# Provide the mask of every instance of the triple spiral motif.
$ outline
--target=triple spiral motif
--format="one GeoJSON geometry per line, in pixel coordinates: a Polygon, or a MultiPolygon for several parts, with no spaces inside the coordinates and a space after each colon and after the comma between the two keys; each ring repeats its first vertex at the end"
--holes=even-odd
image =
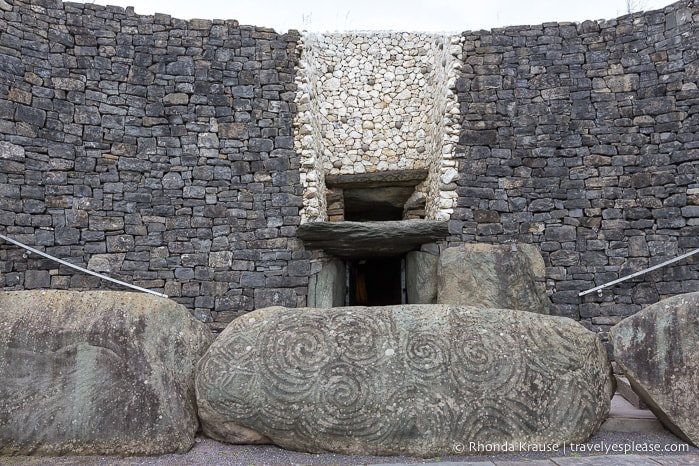
{"type": "MultiPolygon", "coordinates": [[[[545,439],[598,416],[595,398],[602,394],[582,391],[571,399],[567,382],[559,380],[561,370],[583,374],[589,368],[574,350],[576,344],[564,330],[539,329],[531,325],[519,325],[516,319],[502,317],[509,311],[440,306],[439,311],[427,306],[404,306],[397,311],[393,308],[270,309],[257,312],[233,322],[214,345],[202,362],[200,378],[213,385],[206,389],[217,395],[210,405],[217,412],[272,439],[278,445],[314,451],[342,451],[343,444],[360,442],[369,454],[406,454],[405,445],[392,451],[390,446],[412,441],[416,452],[434,447],[443,452],[456,442],[488,440],[510,441],[527,432],[528,438],[545,439]],[[554,338],[565,354],[550,355],[546,338],[554,338]]],[[[525,322],[531,317],[519,313],[517,318],[525,322]]]]}

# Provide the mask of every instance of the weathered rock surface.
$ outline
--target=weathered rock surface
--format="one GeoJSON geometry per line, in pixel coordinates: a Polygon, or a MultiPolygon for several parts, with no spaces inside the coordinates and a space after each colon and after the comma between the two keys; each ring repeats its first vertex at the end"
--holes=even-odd
{"type": "Polygon", "coordinates": [[[408,304],[435,304],[437,297],[437,270],[439,258],[435,255],[421,251],[410,251],[406,256],[406,284],[408,304]]]}
{"type": "Polygon", "coordinates": [[[520,310],[548,314],[550,303],[545,291],[544,279],[545,269],[544,262],[536,246],[528,244],[493,244],[471,243],[458,248],[448,248],[442,252],[438,269],[438,292],[437,303],[442,304],[454,304],[520,310]]]}
{"type": "Polygon", "coordinates": [[[404,305],[366,308],[294,309],[276,307],[255,311],[232,322],[216,340],[198,365],[196,384],[199,413],[204,432],[213,438],[230,443],[272,442],[284,448],[301,451],[352,454],[433,456],[451,454],[458,443],[469,453],[469,442],[498,443],[510,442],[517,449],[521,442],[543,444],[583,441],[599,428],[609,411],[612,383],[606,351],[595,335],[573,320],[518,311],[435,305],[404,305]]]}
{"type": "Polygon", "coordinates": [[[413,220],[396,221],[354,222],[349,221],[339,222],[314,222],[300,225],[297,231],[298,237],[303,240],[306,247],[322,249],[329,253],[337,256],[354,258],[384,256],[396,256],[407,252],[422,244],[436,241],[448,235],[448,223],[441,221],[413,220]]]}
{"type": "Polygon", "coordinates": [[[16,291],[0,293],[0,455],[60,455],[64,454],[153,455],[187,451],[193,444],[198,425],[194,392],[194,371],[196,363],[213,339],[205,325],[194,320],[186,309],[173,301],[144,294],[119,292],[16,291]]]}
{"type": "Polygon", "coordinates": [[[343,261],[339,259],[334,259],[324,264],[320,272],[310,277],[308,288],[309,289],[307,301],[308,307],[316,307],[320,308],[331,307],[338,307],[343,305],[345,300],[345,265],[343,261]]]}
{"type": "Polygon", "coordinates": [[[326,185],[330,187],[351,188],[363,187],[364,188],[376,188],[386,186],[402,186],[413,187],[428,178],[428,169],[415,169],[413,170],[392,170],[380,172],[362,173],[357,173],[349,175],[336,175],[330,174],[326,175],[325,180],[326,185]]]}
{"type": "Polygon", "coordinates": [[[664,425],[680,437],[699,447],[699,360],[699,293],[690,293],[675,296],[656,303],[625,319],[611,329],[610,336],[614,349],[615,359],[624,371],[631,385],[664,425]]]}

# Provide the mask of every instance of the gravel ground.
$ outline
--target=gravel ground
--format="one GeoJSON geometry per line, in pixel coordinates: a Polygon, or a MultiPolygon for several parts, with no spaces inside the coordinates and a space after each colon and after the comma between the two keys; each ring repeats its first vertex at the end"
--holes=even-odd
{"type": "MultiPolygon", "coordinates": [[[[552,452],[534,452],[476,456],[446,456],[429,459],[404,457],[351,456],[334,454],[308,454],[284,450],[274,446],[250,446],[230,445],[217,442],[202,436],[198,437],[195,446],[185,455],[166,455],[158,457],[132,457],[128,458],[88,456],[80,457],[0,457],[0,464],[5,465],[39,466],[72,465],[155,465],[161,466],[222,465],[271,466],[294,465],[366,465],[386,463],[426,464],[439,462],[512,461],[519,463],[527,460],[546,459],[554,457],[578,457],[603,455],[605,449],[630,449],[627,454],[656,457],[683,454],[689,454],[699,458],[699,449],[688,445],[680,440],[669,432],[648,433],[599,432],[584,445],[585,450],[596,449],[596,452],[572,451],[568,448],[552,452]],[[649,448],[663,449],[667,446],[676,449],[680,446],[687,449],[680,452],[648,451],[649,448]]],[[[619,452],[610,454],[624,454],[623,450],[619,452]]]]}

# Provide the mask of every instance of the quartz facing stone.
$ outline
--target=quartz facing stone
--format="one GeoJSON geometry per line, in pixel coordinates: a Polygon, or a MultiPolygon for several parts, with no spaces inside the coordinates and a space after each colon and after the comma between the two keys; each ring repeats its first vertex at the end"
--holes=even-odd
{"type": "Polygon", "coordinates": [[[596,335],[570,319],[509,310],[439,305],[399,305],[382,307],[353,307],[322,309],[276,307],[258,310],[234,320],[219,336],[198,365],[196,384],[199,413],[205,435],[221,441],[233,443],[275,443],[283,448],[314,453],[331,452],[346,454],[401,455],[431,457],[469,451],[471,442],[510,444],[519,449],[521,444],[548,445],[583,442],[597,430],[608,414],[613,387],[606,351],[596,335]]]}

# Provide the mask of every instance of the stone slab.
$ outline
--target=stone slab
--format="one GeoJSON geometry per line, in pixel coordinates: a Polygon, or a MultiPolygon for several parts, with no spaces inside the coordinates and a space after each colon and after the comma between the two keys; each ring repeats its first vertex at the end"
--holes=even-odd
{"type": "Polygon", "coordinates": [[[409,304],[435,304],[437,300],[437,270],[439,257],[429,253],[421,251],[411,251],[406,256],[406,279],[407,299],[409,304]]]}
{"type": "Polygon", "coordinates": [[[544,261],[536,246],[528,244],[493,244],[471,243],[443,250],[440,256],[437,284],[438,290],[437,302],[441,304],[455,304],[485,307],[515,309],[545,314],[549,313],[550,300],[546,294],[544,282],[545,272],[544,261]]]}
{"type": "Polygon", "coordinates": [[[583,442],[600,427],[608,413],[613,384],[606,350],[595,334],[571,319],[510,310],[438,305],[401,305],[397,306],[320,309],[278,307],[258,310],[234,320],[222,333],[199,363],[196,386],[202,428],[209,437],[231,443],[275,443],[283,448],[313,453],[328,452],[347,454],[398,455],[429,457],[452,455],[457,444],[467,450],[472,443],[546,445],[583,442]]]}
{"type": "Polygon", "coordinates": [[[0,455],[113,455],[128,456],[185,453],[194,443],[198,425],[194,392],[194,368],[213,338],[205,325],[195,320],[185,307],[170,300],[141,293],[95,291],[84,292],[39,290],[0,292],[0,455]]]}
{"type": "Polygon", "coordinates": [[[381,171],[369,173],[362,173],[343,175],[325,175],[325,184],[330,187],[351,188],[365,188],[395,186],[414,186],[427,179],[428,173],[428,169],[416,169],[414,170],[395,170],[381,171]]]}
{"type": "Polygon", "coordinates": [[[636,314],[621,321],[610,330],[610,340],[613,344],[615,360],[619,364],[634,390],[666,427],[681,438],[699,446],[699,369],[699,292],[676,295],[649,306],[636,314]]]}
{"type": "Polygon", "coordinates": [[[569,457],[557,457],[550,460],[555,464],[561,466],[658,466],[658,463],[646,457],[638,455],[612,455],[608,456],[569,457]]]}
{"type": "Polygon", "coordinates": [[[370,222],[315,222],[303,224],[297,229],[297,235],[304,243],[306,247],[313,249],[322,249],[328,253],[339,257],[350,258],[378,257],[383,256],[397,256],[412,250],[425,243],[433,242],[448,236],[448,222],[420,220],[404,220],[400,221],[370,222]]]}
{"type": "Polygon", "coordinates": [[[309,282],[308,300],[307,301],[308,307],[328,308],[333,307],[338,307],[344,305],[345,299],[345,267],[344,262],[338,259],[334,259],[324,264],[320,272],[310,277],[309,282]]]}

